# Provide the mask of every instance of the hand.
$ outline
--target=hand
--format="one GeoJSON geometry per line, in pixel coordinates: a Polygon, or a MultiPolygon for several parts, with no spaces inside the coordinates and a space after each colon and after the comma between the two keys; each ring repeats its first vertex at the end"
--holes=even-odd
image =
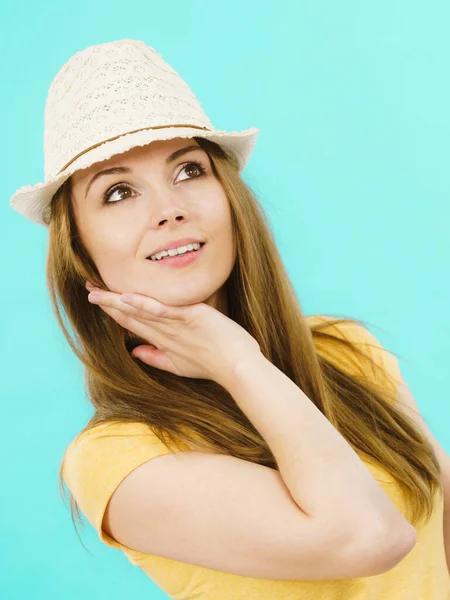
{"type": "Polygon", "coordinates": [[[132,355],[146,364],[185,377],[211,379],[221,384],[229,377],[236,365],[244,358],[248,358],[249,353],[260,352],[260,345],[245,329],[219,311],[204,303],[200,303],[184,306],[172,306],[164,304],[151,297],[139,294],[123,294],[90,288],[94,290],[89,296],[89,301],[96,303],[120,325],[149,342],[149,345],[141,345],[132,350],[132,355]],[[99,300],[92,299],[93,293],[99,294],[99,300]]]}

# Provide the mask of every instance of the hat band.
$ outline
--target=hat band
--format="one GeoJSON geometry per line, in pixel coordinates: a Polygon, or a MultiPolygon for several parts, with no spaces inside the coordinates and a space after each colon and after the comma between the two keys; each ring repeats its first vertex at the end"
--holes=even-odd
{"type": "Polygon", "coordinates": [[[131,131],[113,137],[102,141],[89,147],[81,152],[75,156],[62,168],[58,171],[57,175],[58,175],[77,159],[84,154],[97,147],[107,142],[112,141],[126,135],[150,129],[156,129],[169,128],[180,127],[184,128],[187,127],[202,130],[212,131],[209,127],[187,124],[172,124],[170,125],[164,125],[144,128],[131,131]]]}

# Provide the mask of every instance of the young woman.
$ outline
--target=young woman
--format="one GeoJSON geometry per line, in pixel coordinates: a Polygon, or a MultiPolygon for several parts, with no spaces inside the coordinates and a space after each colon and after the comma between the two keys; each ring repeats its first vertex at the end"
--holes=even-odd
{"type": "Polygon", "coordinates": [[[172,599],[315,599],[440,600],[450,597],[450,585],[443,538],[443,474],[438,455],[443,450],[406,406],[412,401],[396,360],[358,320],[304,315],[280,257],[263,209],[241,175],[260,130],[229,133],[215,130],[189,87],[155,50],[140,41],[126,39],[90,47],[74,55],[61,69],[50,86],[45,118],[45,182],[19,189],[10,201],[16,211],[49,229],[47,277],[55,314],[74,352],[85,365],[87,391],[95,413],[68,447],[59,474],[71,493],[71,511],[82,511],[106,545],[119,549],[172,599]]]}

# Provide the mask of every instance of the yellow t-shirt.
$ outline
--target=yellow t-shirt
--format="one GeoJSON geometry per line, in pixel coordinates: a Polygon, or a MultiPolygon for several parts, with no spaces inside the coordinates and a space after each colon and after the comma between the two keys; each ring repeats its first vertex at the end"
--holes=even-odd
{"type": "MultiPolygon", "coordinates": [[[[417,533],[417,545],[400,563],[390,570],[377,576],[339,580],[289,581],[244,577],[136,551],[114,540],[102,530],[101,525],[106,507],[114,491],[125,477],[140,465],[154,458],[172,451],[158,439],[147,426],[139,423],[116,422],[112,424],[100,425],[74,439],[67,449],[64,473],[64,480],[86,517],[95,529],[104,544],[123,551],[131,563],[139,567],[171,598],[178,600],[192,598],[199,600],[301,600],[450,600],[450,579],[447,569],[443,533],[443,497],[437,493],[432,519],[417,533]]],[[[374,335],[358,324],[345,324],[328,331],[338,336],[343,335],[355,341],[369,345],[362,347],[398,381],[399,368],[397,359],[385,351],[374,335]]],[[[376,465],[365,464],[402,514],[406,515],[403,496],[398,485],[389,473],[376,465]]],[[[316,340],[317,352],[351,372],[360,372],[361,364],[346,351],[334,350],[323,340],[316,340]]],[[[306,318],[310,324],[326,318],[315,314],[306,318]]],[[[377,370],[371,369],[371,376],[378,378],[383,377],[377,370]]],[[[385,385],[393,385],[386,378],[385,385]]]]}

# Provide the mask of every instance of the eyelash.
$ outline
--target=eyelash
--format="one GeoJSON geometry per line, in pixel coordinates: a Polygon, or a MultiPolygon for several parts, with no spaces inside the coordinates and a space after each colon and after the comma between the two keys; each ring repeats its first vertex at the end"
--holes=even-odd
{"type": "MultiPolygon", "coordinates": [[[[103,204],[109,205],[113,204],[117,204],[129,198],[125,198],[121,200],[116,200],[110,203],[109,199],[113,193],[119,189],[131,189],[129,185],[123,182],[121,182],[111,187],[104,195],[103,200],[103,204]]],[[[202,177],[206,171],[205,167],[200,162],[192,161],[193,162],[186,163],[181,170],[180,173],[188,167],[193,165],[197,168],[200,173],[200,175],[189,177],[186,181],[202,177]]]]}

